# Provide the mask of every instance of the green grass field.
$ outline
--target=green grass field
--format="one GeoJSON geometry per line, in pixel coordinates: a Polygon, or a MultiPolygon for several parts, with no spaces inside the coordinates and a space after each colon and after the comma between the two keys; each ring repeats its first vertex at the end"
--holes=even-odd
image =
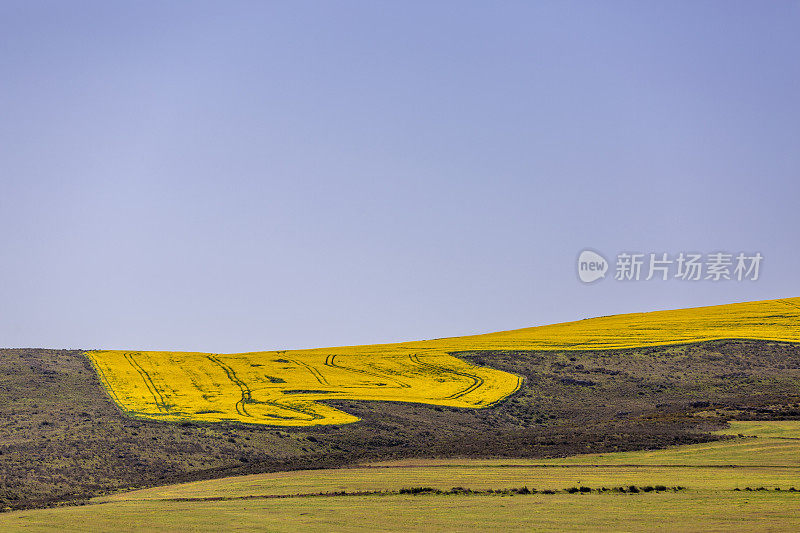
{"type": "Polygon", "coordinates": [[[192,502],[129,502],[14,513],[0,520],[0,526],[7,531],[79,531],[96,530],[119,531],[382,531],[391,530],[414,531],[561,531],[568,530],[591,531],[796,531],[800,526],[800,494],[784,492],[744,492],[689,491],[663,494],[620,494],[496,496],[351,496],[192,502]]]}
{"type": "Polygon", "coordinates": [[[787,439],[800,439],[800,425],[795,421],[771,421],[767,422],[759,421],[729,421],[731,427],[717,432],[718,434],[751,436],[772,437],[787,439]]]}
{"type": "Polygon", "coordinates": [[[97,498],[89,505],[8,513],[0,516],[0,529],[12,531],[84,531],[88,529],[111,529],[119,531],[220,530],[320,531],[399,530],[572,530],[769,531],[784,531],[800,529],[800,493],[788,489],[800,487],[800,439],[792,438],[800,429],[800,422],[734,423],[729,431],[746,430],[756,436],[650,451],[595,454],[544,460],[412,460],[366,465],[352,468],[260,474],[158,487],[97,498]],[[425,494],[413,496],[397,493],[401,488],[425,486],[446,490],[458,485],[476,490],[524,487],[557,490],[556,494],[511,495],[485,494],[447,495],[425,494]],[[581,486],[590,488],[659,485],[686,487],[676,492],[567,494],[564,489],[581,486]],[[383,491],[387,494],[351,495],[324,495],[337,492],[383,491]]]}

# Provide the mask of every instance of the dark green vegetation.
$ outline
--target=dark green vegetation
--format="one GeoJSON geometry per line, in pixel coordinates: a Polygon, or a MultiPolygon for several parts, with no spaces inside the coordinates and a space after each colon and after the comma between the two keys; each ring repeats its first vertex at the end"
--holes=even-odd
{"type": "MultiPolygon", "coordinates": [[[[575,486],[562,490],[556,490],[548,489],[540,491],[535,488],[529,488],[525,486],[519,488],[503,489],[482,489],[474,490],[462,487],[454,487],[449,490],[442,490],[429,487],[413,487],[400,489],[396,494],[422,495],[426,494],[447,495],[465,495],[494,494],[505,495],[554,494],[562,493],[574,494],[603,493],[607,492],[636,494],[642,492],[682,491],[686,487],[678,486],[669,487],[662,485],[650,485],[639,487],[635,485],[628,486],[606,487],[593,488],[586,486],[575,486]]],[[[388,490],[375,494],[389,494],[388,490]]],[[[338,495],[349,495],[350,493],[343,492],[338,495]]],[[[793,488],[788,490],[793,492],[793,488]]]]}
{"type": "Polygon", "coordinates": [[[513,372],[526,377],[520,392],[489,409],[475,410],[390,402],[330,401],[334,405],[361,417],[363,421],[350,425],[295,429],[226,424],[166,423],[131,418],[121,413],[104,392],[86,357],[77,351],[29,350],[0,350],[0,507],[20,508],[50,505],[62,501],[81,501],[93,495],[121,489],[248,473],[304,468],[334,467],[363,461],[410,457],[553,457],[585,452],[624,451],[719,439],[704,432],[721,427],[725,419],[800,419],[800,345],[763,341],[718,341],[688,345],[588,352],[463,352],[456,355],[475,363],[513,372]]]}

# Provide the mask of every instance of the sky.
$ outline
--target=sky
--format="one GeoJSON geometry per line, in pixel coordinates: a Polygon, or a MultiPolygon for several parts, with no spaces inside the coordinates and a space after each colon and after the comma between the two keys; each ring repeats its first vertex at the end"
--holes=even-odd
{"type": "Polygon", "coordinates": [[[0,1],[0,346],[233,352],[392,342],[491,332],[613,314],[798,296],[800,208],[800,1],[574,2],[374,1],[300,2],[190,1],[158,2],[0,1]],[[681,253],[762,254],[758,280],[614,280],[615,259],[620,252],[681,253]],[[576,259],[584,248],[600,252],[610,264],[606,277],[589,284],[578,280],[576,259]]]}

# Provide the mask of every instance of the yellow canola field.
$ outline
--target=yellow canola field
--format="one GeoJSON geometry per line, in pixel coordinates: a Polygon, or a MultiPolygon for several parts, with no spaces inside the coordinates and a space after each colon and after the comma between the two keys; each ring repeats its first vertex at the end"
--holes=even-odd
{"type": "Polygon", "coordinates": [[[97,351],[87,353],[112,398],[129,414],[162,420],[235,421],[284,426],[306,426],[355,422],[359,418],[316,401],[326,399],[370,400],[412,402],[454,407],[477,408],[489,406],[515,392],[522,385],[519,376],[489,368],[474,366],[450,354],[462,351],[489,350],[568,350],[624,348],[723,339],[754,339],[800,342],[800,297],[708,307],[621,315],[480,335],[391,344],[235,354],[168,352],[97,351]]]}
{"type": "Polygon", "coordinates": [[[475,366],[445,353],[375,353],[368,355],[347,355],[331,350],[327,353],[319,351],[299,351],[259,352],[227,355],[198,353],[99,351],[88,353],[104,383],[117,403],[131,414],[164,420],[234,421],[289,426],[305,426],[323,424],[340,424],[358,421],[357,417],[321,403],[316,400],[341,399],[413,402],[456,407],[484,407],[504,398],[519,388],[521,380],[518,376],[489,368],[475,366]]]}

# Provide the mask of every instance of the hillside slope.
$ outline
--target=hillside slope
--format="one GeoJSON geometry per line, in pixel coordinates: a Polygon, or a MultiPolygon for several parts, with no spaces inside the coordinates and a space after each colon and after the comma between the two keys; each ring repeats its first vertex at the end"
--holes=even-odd
{"type": "Polygon", "coordinates": [[[189,421],[167,422],[131,416],[111,400],[89,361],[81,351],[20,349],[0,350],[0,507],[21,508],[80,500],[110,491],[238,474],[340,466],[363,461],[421,457],[556,457],[581,453],[635,450],[704,442],[721,438],[707,432],[723,427],[726,420],[800,420],[800,344],[770,340],[722,340],[628,348],[608,348],[615,322],[641,324],[618,336],[626,342],[658,329],[661,340],[682,338],[691,327],[699,335],[768,336],[792,341],[798,333],[794,299],[688,311],[676,322],[679,312],[598,319],[520,331],[544,344],[542,330],[588,326],[597,344],[605,338],[605,349],[578,349],[575,343],[556,350],[502,348],[502,341],[441,340],[450,346],[447,356],[466,364],[522,378],[520,388],[505,399],[480,409],[409,402],[360,400],[352,398],[318,400],[321,404],[359,419],[356,423],[292,428],[224,421],[214,423],[189,421]],[[730,309],[740,312],[743,326],[736,325],[730,309]],[[698,313],[708,317],[701,332],[698,313]],[[658,315],[665,325],[656,329],[658,315]]]}
{"type": "Polygon", "coordinates": [[[290,429],[239,423],[172,423],[131,417],[119,410],[106,394],[87,360],[80,352],[36,350],[0,350],[0,507],[22,508],[83,499],[109,491],[230,475],[307,468],[335,467],[363,461],[419,457],[552,457],[582,453],[646,449],[718,439],[706,431],[721,428],[727,419],[800,419],[800,345],[765,341],[715,341],[695,344],[602,351],[462,351],[458,356],[479,364],[487,364],[525,376],[521,389],[509,399],[484,409],[464,409],[412,403],[344,400],[330,401],[331,405],[361,418],[358,423],[290,429]]]}
{"type": "Polygon", "coordinates": [[[393,344],[230,354],[117,351],[95,351],[88,354],[112,398],[127,412],[136,416],[170,421],[234,421],[282,426],[308,426],[356,422],[358,417],[330,406],[322,400],[377,400],[422,403],[448,407],[483,408],[505,398],[520,388],[519,375],[463,362],[450,354],[466,351],[617,349],[725,339],[751,339],[800,342],[800,297],[720,306],[620,315],[482,335],[393,344]]]}

